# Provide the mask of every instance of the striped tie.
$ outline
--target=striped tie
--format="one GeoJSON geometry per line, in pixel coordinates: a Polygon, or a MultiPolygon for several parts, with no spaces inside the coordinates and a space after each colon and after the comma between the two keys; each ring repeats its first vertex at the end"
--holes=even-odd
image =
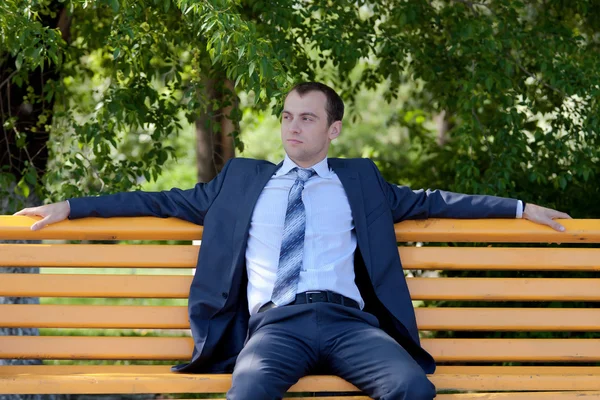
{"type": "Polygon", "coordinates": [[[305,209],[302,199],[302,193],[305,182],[316,172],[311,169],[294,168],[297,172],[297,179],[289,191],[288,202],[285,219],[283,235],[276,280],[272,294],[271,301],[278,306],[282,306],[290,303],[295,300],[300,272],[302,265],[306,222],[305,209]]]}

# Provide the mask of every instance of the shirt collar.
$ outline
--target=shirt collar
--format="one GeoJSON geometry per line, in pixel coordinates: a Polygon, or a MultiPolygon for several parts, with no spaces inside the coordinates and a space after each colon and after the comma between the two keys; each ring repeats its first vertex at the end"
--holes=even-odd
{"type": "MultiPolygon", "coordinates": [[[[318,175],[322,178],[328,179],[332,177],[332,172],[328,165],[328,158],[326,157],[316,164],[311,167],[316,173],[318,175]]],[[[278,171],[273,175],[276,177],[282,176],[287,174],[294,168],[301,168],[293,161],[286,155],[282,165],[278,171]]]]}

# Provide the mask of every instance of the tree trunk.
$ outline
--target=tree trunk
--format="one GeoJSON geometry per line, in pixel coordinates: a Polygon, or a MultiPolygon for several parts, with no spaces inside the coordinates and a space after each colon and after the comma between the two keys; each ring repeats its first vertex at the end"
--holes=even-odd
{"type": "Polygon", "coordinates": [[[233,137],[230,135],[239,128],[230,118],[232,111],[239,107],[239,103],[234,91],[232,81],[206,77],[205,82],[205,88],[204,93],[206,104],[209,104],[209,108],[196,119],[197,176],[199,182],[207,182],[214,178],[228,160],[235,156],[233,137]],[[214,103],[221,104],[230,103],[219,110],[211,110],[210,105],[214,103]]]}
{"type": "Polygon", "coordinates": [[[443,110],[438,114],[433,117],[437,130],[437,142],[440,147],[443,147],[450,139],[448,134],[452,126],[449,120],[449,116],[447,114],[446,110],[443,110]]]}

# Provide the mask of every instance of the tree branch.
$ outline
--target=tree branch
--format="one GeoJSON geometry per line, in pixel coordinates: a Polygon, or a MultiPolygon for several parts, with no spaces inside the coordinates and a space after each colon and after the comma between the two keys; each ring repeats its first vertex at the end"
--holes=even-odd
{"type": "MultiPolygon", "coordinates": [[[[8,158],[10,170],[14,168],[12,161],[12,155],[10,152],[10,143],[6,129],[4,127],[0,128],[4,134],[4,140],[6,141],[6,145],[7,153],[9,156],[8,158]]],[[[2,99],[2,96],[0,96],[0,113],[1,121],[3,122],[6,120],[4,112],[4,103],[2,99]]],[[[8,110],[10,111],[10,100],[8,110]]]]}
{"type": "Polygon", "coordinates": [[[18,72],[18,70],[16,70],[12,72],[5,80],[0,83],[0,89],[10,81],[11,78],[15,76],[18,72]]]}
{"type": "Polygon", "coordinates": [[[511,57],[512,59],[519,68],[520,70],[540,83],[544,86],[554,91],[563,95],[564,97],[568,97],[568,94],[560,89],[557,88],[547,83],[530,72],[523,66],[517,58],[513,57],[511,57]]]}

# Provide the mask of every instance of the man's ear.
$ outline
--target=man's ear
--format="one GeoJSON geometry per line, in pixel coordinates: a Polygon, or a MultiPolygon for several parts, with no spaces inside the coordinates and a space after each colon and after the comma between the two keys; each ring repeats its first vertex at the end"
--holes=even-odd
{"type": "Polygon", "coordinates": [[[328,130],[328,136],[330,140],[334,140],[335,139],[340,135],[342,127],[342,121],[334,121],[330,126],[328,130]]]}

